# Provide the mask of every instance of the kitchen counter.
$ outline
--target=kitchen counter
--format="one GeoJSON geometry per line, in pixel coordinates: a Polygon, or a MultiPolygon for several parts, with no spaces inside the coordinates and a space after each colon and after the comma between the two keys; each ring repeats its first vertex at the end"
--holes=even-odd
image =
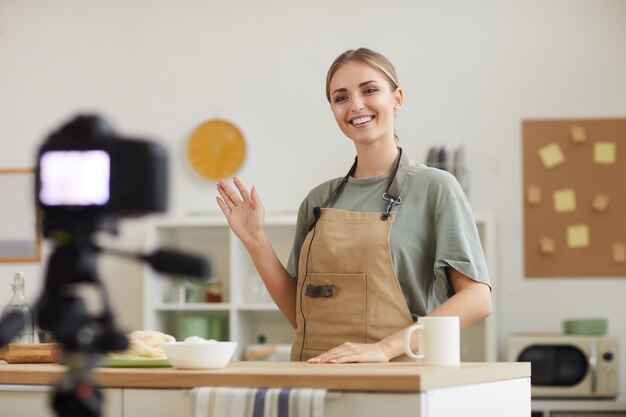
{"type": "MultiPolygon", "coordinates": [[[[215,370],[179,370],[172,368],[96,368],[95,375],[98,383],[105,387],[138,388],[188,388],[204,386],[259,387],[289,387],[324,388],[328,390],[351,391],[402,392],[422,392],[430,389],[530,377],[530,363],[463,363],[458,366],[427,366],[406,362],[363,364],[310,364],[299,362],[231,362],[226,368],[215,370]]],[[[51,385],[65,370],[64,366],[53,364],[9,364],[0,366],[0,384],[51,385]]]]}
{"type": "MultiPolygon", "coordinates": [[[[193,398],[189,393],[189,388],[209,386],[264,388],[322,388],[328,390],[324,416],[330,417],[346,415],[400,417],[412,416],[419,417],[460,416],[493,417],[505,415],[513,417],[530,415],[530,363],[463,363],[458,366],[427,366],[409,362],[365,364],[311,364],[295,362],[242,362],[231,362],[226,368],[217,370],[179,370],[172,368],[98,368],[94,371],[97,382],[102,386],[106,401],[105,416],[193,416],[193,398]]],[[[17,408],[38,406],[37,410],[29,411],[29,416],[48,416],[47,404],[50,387],[67,368],[54,364],[0,364],[0,417],[9,416],[17,408]]]]}

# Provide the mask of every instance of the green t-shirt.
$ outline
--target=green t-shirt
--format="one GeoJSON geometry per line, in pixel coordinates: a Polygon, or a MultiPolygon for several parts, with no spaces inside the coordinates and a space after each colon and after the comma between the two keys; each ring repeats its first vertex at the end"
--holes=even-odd
{"type": "MultiPolygon", "coordinates": [[[[401,191],[402,204],[394,207],[396,218],[390,237],[391,256],[397,277],[410,310],[414,317],[423,316],[455,293],[445,272],[445,267],[451,267],[473,280],[490,285],[488,272],[473,214],[468,201],[456,178],[446,171],[419,164],[410,167],[401,191]]],[[[364,179],[349,178],[332,205],[336,209],[365,212],[383,212],[387,202],[381,198],[386,189],[390,174],[380,176],[364,179]]],[[[287,269],[293,277],[297,277],[297,267],[302,244],[313,220],[313,209],[323,203],[342,178],[336,178],[314,188],[303,201],[299,209],[295,238],[287,269]]]]}

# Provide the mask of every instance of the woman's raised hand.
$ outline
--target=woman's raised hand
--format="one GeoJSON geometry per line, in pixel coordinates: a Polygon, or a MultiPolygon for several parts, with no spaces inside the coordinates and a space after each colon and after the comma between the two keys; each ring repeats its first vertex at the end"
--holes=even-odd
{"type": "Polygon", "coordinates": [[[264,208],[254,186],[253,186],[250,193],[240,180],[235,177],[233,182],[237,189],[238,193],[224,181],[219,180],[217,186],[220,197],[216,197],[218,205],[224,214],[231,228],[245,246],[254,245],[263,234],[264,208]]]}

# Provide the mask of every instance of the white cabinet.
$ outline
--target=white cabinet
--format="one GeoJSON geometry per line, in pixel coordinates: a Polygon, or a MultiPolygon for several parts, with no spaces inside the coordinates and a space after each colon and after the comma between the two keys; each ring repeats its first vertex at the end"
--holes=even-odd
{"type": "MultiPolygon", "coordinates": [[[[51,406],[51,397],[53,394],[53,387],[49,386],[35,385],[0,385],[0,417],[14,417],[18,416],[39,417],[52,417],[56,415],[51,406]]],[[[123,400],[122,389],[106,388],[101,390],[103,396],[102,409],[101,408],[102,417],[116,417],[123,416],[123,400]]]]}
{"type": "MultiPolygon", "coordinates": [[[[365,417],[381,416],[392,417],[441,417],[458,416],[481,417],[526,417],[530,415],[530,378],[516,379],[432,389],[424,392],[346,392],[335,390],[326,394],[323,416],[330,417],[360,416],[365,417]]],[[[189,390],[141,389],[124,389],[124,397],[123,408],[125,417],[148,417],[193,416],[194,400],[189,390]]],[[[263,410],[256,409],[257,403],[254,407],[254,415],[263,415],[263,410]]],[[[210,410],[208,414],[213,416],[213,409],[206,407],[210,410]]]]}
{"type": "MultiPolygon", "coordinates": [[[[401,417],[409,416],[438,417],[459,416],[494,417],[526,417],[530,415],[530,378],[513,379],[432,389],[422,392],[361,392],[334,390],[326,394],[323,415],[327,417],[341,417],[355,415],[366,417],[372,416],[401,417]]],[[[194,399],[190,389],[164,389],[106,388],[102,390],[104,398],[102,412],[102,417],[163,417],[178,416],[182,417],[194,415],[194,399]]],[[[52,387],[33,385],[0,385],[0,417],[26,416],[31,417],[51,417],[56,416],[49,404],[52,387]]],[[[623,410],[623,408],[601,406],[594,409],[611,410],[623,410]]],[[[599,414],[592,415],[618,416],[623,413],[599,414]]],[[[552,416],[565,416],[570,414],[553,412],[552,416]]],[[[216,402],[233,401],[232,397],[226,400],[222,397],[216,402]]],[[[298,404],[298,395],[294,395],[291,400],[298,404]]],[[[263,413],[256,403],[254,411],[263,413]]],[[[213,414],[210,408],[209,415],[213,414]]]]}
{"type": "MultiPolygon", "coordinates": [[[[218,302],[206,302],[204,295],[204,285],[192,285],[184,277],[157,275],[146,266],[144,276],[144,328],[164,331],[180,339],[192,334],[204,335],[213,338],[240,342],[235,358],[240,358],[246,346],[257,342],[258,337],[263,336],[268,343],[291,344],[295,332],[268,295],[245,248],[233,233],[221,214],[208,217],[155,222],[150,226],[147,241],[148,251],[157,247],[175,248],[207,257],[212,265],[212,277],[221,283],[222,300],[218,302]]],[[[462,360],[472,362],[497,360],[495,313],[490,318],[464,331],[462,335],[462,360]]],[[[266,217],[266,233],[280,260],[285,264],[290,253],[295,230],[296,215],[268,215],[266,217]]],[[[492,278],[495,276],[494,232],[494,221],[490,215],[477,215],[476,220],[492,278]]]]}

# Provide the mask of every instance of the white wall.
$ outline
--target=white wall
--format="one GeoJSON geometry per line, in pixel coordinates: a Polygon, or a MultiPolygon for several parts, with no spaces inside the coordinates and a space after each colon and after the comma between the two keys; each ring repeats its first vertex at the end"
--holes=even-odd
{"type": "MultiPolygon", "coordinates": [[[[256,184],[268,211],[295,210],[309,188],[326,179],[343,174],[350,165],[354,149],[335,126],[323,92],[325,72],[331,60],[345,49],[364,45],[381,51],[395,63],[407,98],[397,127],[404,147],[413,159],[422,161],[431,144],[465,145],[471,181],[470,198],[475,210],[494,212],[498,222],[498,271],[492,271],[498,303],[501,353],[509,331],[560,331],[562,319],[578,317],[608,317],[610,332],[622,338],[621,358],[626,358],[626,279],[524,279],[523,256],[520,123],[527,118],[624,117],[626,108],[626,0],[437,1],[288,1],[164,1],[0,0],[0,168],[33,166],[36,147],[48,132],[77,112],[92,111],[105,115],[121,134],[154,136],[170,149],[172,173],[171,214],[182,215],[195,210],[215,210],[215,184],[197,179],[184,162],[185,139],[199,122],[216,117],[228,118],[242,128],[249,145],[249,155],[239,175],[247,184],[256,184]]],[[[119,320],[128,328],[140,326],[140,266],[105,259],[104,277],[114,294],[119,320]]],[[[26,270],[30,297],[35,298],[41,281],[42,265],[0,265],[0,304],[6,303],[13,270],[26,270]]],[[[124,221],[119,246],[140,249],[144,229],[141,221],[124,221]]],[[[626,362],[621,363],[622,385],[626,385],[626,362]]]]}

